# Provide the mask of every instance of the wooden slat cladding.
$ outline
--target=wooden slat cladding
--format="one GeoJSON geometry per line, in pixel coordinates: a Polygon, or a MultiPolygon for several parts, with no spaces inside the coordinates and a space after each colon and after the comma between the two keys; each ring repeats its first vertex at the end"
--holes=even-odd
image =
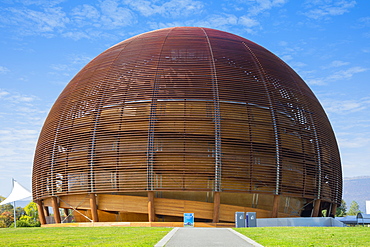
{"type": "MultiPolygon", "coordinates": [[[[340,158],[335,137],[327,117],[319,102],[305,83],[288,65],[264,48],[248,40],[232,34],[205,28],[179,27],[158,30],[133,37],[110,48],[95,58],[80,71],[65,88],[50,111],[40,135],[36,150],[33,171],[33,199],[46,199],[52,196],[64,196],[88,193],[106,194],[151,191],[167,191],[239,193],[282,195],[308,200],[320,199],[324,202],[340,204],[342,194],[342,180],[340,158]]],[[[224,215],[220,206],[220,219],[224,215]]]]}

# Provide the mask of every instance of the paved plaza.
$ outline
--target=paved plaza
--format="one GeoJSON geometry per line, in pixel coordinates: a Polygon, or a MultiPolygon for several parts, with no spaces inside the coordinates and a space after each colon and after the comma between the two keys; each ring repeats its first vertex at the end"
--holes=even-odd
{"type": "Polygon", "coordinates": [[[263,246],[235,231],[230,228],[210,228],[188,227],[183,227],[179,228],[175,228],[160,241],[154,246],[159,247],[165,246],[168,247],[195,247],[199,246],[204,247],[210,246],[215,247],[220,246],[237,247],[251,247],[253,246],[258,247],[263,246]]]}

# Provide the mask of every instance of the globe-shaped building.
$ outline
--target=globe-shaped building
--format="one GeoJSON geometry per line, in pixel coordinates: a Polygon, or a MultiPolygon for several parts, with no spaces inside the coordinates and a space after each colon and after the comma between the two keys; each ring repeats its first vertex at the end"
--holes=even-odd
{"type": "Polygon", "coordinates": [[[342,185],[341,164],[337,145],[333,131],[326,115],[318,100],[306,84],[286,63],[264,48],[244,38],[225,32],[207,28],[189,27],[175,27],[145,33],[126,40],[108,49],[90,62],[71,80],[54,104],[43,126],[36,149],[33,170],[33,198],[38,204],[41,218],[48,215],[48,207],[53,207],[55,222],[60,223],[59,208],[64,208],[67,214],[73,213],[76,221],[181,221],[184,213],[193,212],[196,222],[233,222],[235,211],[256,212],[258,218],[277,217],[318,216],[324,208],[333,213],[341,201],[342,185]]]}

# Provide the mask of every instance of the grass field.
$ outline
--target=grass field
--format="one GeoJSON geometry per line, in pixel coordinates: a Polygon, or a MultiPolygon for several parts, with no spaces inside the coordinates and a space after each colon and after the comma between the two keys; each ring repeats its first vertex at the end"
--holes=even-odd
{"type": "Polygon", "coordinates": [[[0,228],[0,246],[71,246],[153,246],[173,228],[142,227],[89,227],[64,227],[60,228],[0,228]]]}
{"type": "MultiPolygon", "coordinates": [[[[63,227],[61,228],[4,228],[0,229],[0,246],[101,246],[153,246],[173,228],[142,227],[63,227]]],[[[278,227],[264,228],[260,228],[236,228],[236,230],[266,247],[271,246],[337,246],[370,246],[370,227],[278,227]]]]}
{"type": "Polygon", "coordinates": [[[235,230],[243,234],[261,244],[267,247],[270,246],[297,246],[301,247],[306,246],[323,246],[327,247],[332,246],[370,246],[370,227],[268,227],[264,228],[236,228],[235,230]]]}

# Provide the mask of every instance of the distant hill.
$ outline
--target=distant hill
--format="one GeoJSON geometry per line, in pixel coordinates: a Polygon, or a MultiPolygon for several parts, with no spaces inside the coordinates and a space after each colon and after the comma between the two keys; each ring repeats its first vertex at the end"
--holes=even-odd
{"type": "Polygon", "coordinates": [[[356,201],[359,205],[360,206],[360,210],[365,213],[366,209],[365,206],[365,202],[366,200],[370,200],[370,176],[364,176],[362,177],[345,177],[343,181],[343,200],[346,202],[347,206],[347,212],[349,209],[350,205],[352,201],[356,201]]]}

